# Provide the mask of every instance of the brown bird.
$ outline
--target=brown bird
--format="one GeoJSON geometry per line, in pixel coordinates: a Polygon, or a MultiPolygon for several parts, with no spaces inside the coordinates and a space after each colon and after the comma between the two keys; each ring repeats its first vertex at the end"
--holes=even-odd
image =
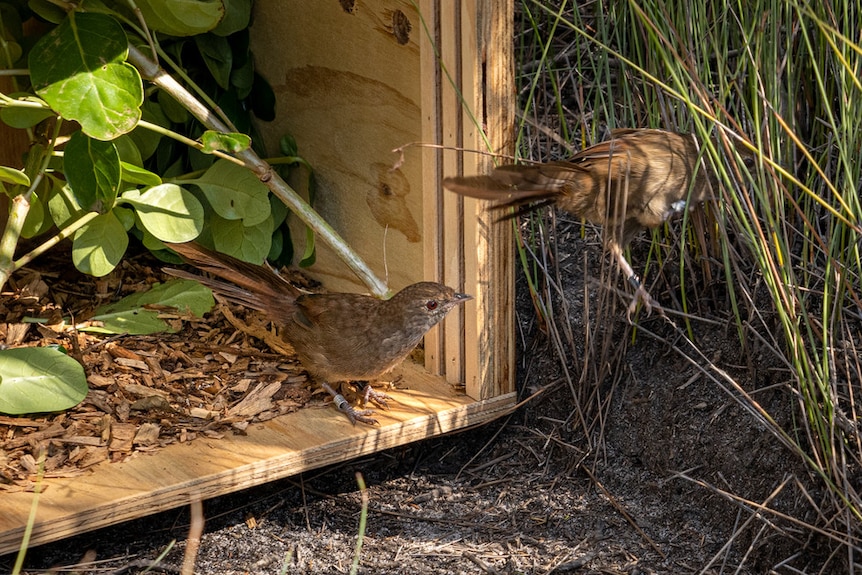
{"type": "MultiPolygon", "coordinates": [[[[366,295],[347,293],[310,294],[302,292],[269,268],[251,264],[205,248],[195,243],[165,244],[178,253],[185,262],[230,282],[224,282],[175,269],[165,268],[166,273],[179,277],[198,281],[230,301],[265,313],[271,321],[281,328],[282,337],[292,345],[299,360],[312,377],[334,398],[336,406],[353,422],[376,423],[370,410],[356,410],[330,385],[348,381],[369,381],[377,378],[400,363],[431,328],[441,321],[450,310],[473,297],[434,282],[421,282],[408,286],[386,301],[366,295]]],[[[367,384],[365,390],[365,398],[385,407],[386,395],[375,391],[367,384]]]]}
{"type": "MultiPolygon", "coordinates": [[[[445,178],[442,185],[454,192],[479,199],[499,201],[496,207],[515,207],[518,214],[548,205],[554,205],[589,222],[605,226],[605,246],[616,259],[623,273],[636,290],[635,297],[627,312],[629,319],[640,301],[650,313],[653,301],[623,254],[624,249],[639,232],[660,225],[673,215],[706,200],[717,187],[719,179],[703,159],[704,151],[694,135],[651,129],[619,129],[611,132],[610,139],[580,151],[569,160],[530,165],[508,165],[496,168],[491,175],[445,178]]],[[[750,152],[738,145],[738,150],[744,159],[754,158],[750,152]]]]}

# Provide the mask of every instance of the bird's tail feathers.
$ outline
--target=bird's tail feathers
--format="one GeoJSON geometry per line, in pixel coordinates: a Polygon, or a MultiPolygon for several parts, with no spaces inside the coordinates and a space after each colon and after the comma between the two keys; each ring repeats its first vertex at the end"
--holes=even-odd
{"type": "Polygon", "coordinates": [[[163,268],[164,273],[183,279],[193,280],[203,285],[232,303],[265,312],[270,312],[271,305],[267,305],[268,302],[261,294],[241,288],[233,284],[181,270],[173,268],[163,268]]]}
{"type": "Polygon", "coordinates": [[[539,166],[503,166],[494,170],[492,175],[444,178],[443,186],[457,194],[478,199],[496,202],[492,209],[496,210],[510,208],[514,208],[513,212],[501,219],[506,219],[525,213],[531,212],[543,207],[554,204],[562,193],[566,180],[548,177],[542,174],[539,166]]]}
{"type": "Polygon", "coordinates": [[[215,252],[193,242],[181,244],[165,244],[174,250],[185,262],[226,282],[171,268],[165,268],[165,272],[175,276],[198,281],[230,301],[272,314],[290,314],[296,309],[293,304],[302,292],[269,268],[248,263],[228,255],[215,252]]]}

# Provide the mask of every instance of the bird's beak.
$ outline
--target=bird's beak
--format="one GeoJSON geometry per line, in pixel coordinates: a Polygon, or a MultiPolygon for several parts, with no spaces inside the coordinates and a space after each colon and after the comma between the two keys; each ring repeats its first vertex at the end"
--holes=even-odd
{"type": "Polygon", "coordinates": [[[455,293],[455,297],[456,301],[460,303],[461,302],[471,300],[474,298],[470,295],[465,293],[455,293]]]}

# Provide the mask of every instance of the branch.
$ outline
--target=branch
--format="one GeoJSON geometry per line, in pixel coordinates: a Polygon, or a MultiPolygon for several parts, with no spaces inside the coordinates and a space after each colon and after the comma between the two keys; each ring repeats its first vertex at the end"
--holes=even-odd
{"type": "MultiPolygon", "coordinates": [[[[382,297],[389,293],[386,284],[378,279],[356,252],[352,250],[334,229],[324,220],[265,162],[253,150],[249,149],[236,155],[280,199],[308,226],[326,242],[355,274],[366,284],[375,295],[382,297]]],[[[138,68],[142,76],[172,96],[209,129],[227,133],[231,131],[227,126],[172,77],[133,46],[129,45],[129,61],[138,68]]]]}

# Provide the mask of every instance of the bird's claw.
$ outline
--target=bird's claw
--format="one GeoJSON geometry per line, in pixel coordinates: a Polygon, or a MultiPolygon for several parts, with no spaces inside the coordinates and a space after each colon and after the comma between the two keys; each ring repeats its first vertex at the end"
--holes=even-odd
{"type": "Polygon", "coordinates": [[[342,394],[336,394],[333,399],[336,407],[346,415],[353,425],[355,425],[357,421],[370,425],[374,425],[379,424],[377,420],[369,416],[373,414],[373,410],[368,409],[358,410],[351,406],[342,394]]]}
{"type": "Polygon", "coordinates": [[[390,398],[386,393],[377,391],[369,384],[366,384],[363,394],[363,405],[367,405],[370,400],[373,403],[377,406],[383,409],[389,409],[388,402],[390,398]]]}
{"type": "Polygon", "coordinates": [[[653,306],[653,301],[650,295],[640,282],[638,281],[634,296],[632,301],[628,307],[626,315],[628,323],[632,324],[632,316],[637,310],[639,304],[642,304],[644,309],[648,315],[651,315],[653,306]]]}
{"type": "Polygon", "coordinates": [[[338,393],[327,383],[323,383],[322,387],[333,397],[333,401],[338,410],[344,413],[353,425],[358,421],[370,425],[375,425],[379,423],[376,419],[370,417],[374,412],[368,409],[358,410],[351,406],[348,400],[342,394],[338,393]]]}

